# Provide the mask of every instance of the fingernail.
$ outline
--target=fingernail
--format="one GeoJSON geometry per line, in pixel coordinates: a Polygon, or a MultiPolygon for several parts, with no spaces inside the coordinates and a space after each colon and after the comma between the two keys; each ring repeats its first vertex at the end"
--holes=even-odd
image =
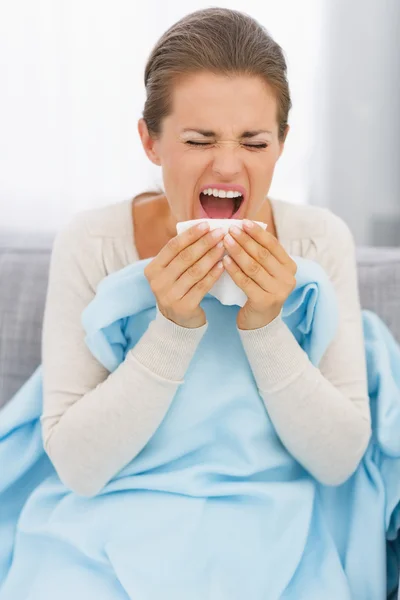
{"type": "Polygon", "coordinates": [[[230,234],[227,234],[225,237],[225,239],[228,245],[233,246],[235,243],[235,241],[230,234]]]}
{"type": "Polygon", "coordinates": [[[207,222],[202,222],[202,223],[198,225],[198,230],[203,231],[209,228],[209,223],[207,222]]]}
{"type": "Polygon", "coordinates": [[[236,235],[240,235],[242,232],[242,231],[239,227],[235,226],[234,226],[230,228],[230,231],[236,234],[236,235]]]}
{"type": "Polygon", "coordinates": [[[251,221],[247,219],[243,219],[243,222],[244,226],[249,227],[247,228],[252,228],[254,225],[255,224],[251,221]]]}
{"type": "Polygon", "coordinates": [[[222,228],[218,228],[218,229],[213,230],[211,235],[212,235],[213,238],[217,238],[221,236],[224,231],[222,228]]]}

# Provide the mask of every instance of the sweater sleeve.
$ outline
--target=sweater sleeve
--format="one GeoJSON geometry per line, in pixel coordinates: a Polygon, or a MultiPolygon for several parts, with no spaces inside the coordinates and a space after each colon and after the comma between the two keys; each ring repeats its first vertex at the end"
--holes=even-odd
{"type": "Polygon", "coordinates": [[[359,295],[354,241],[350,230],[345,222],[331,212],[318,258],[331,280],[337,295],[339,315],[339,325],[334,339],[328,347],[317,368],[312,363],[282,319],[281,314],[265,327],[253,330],[239,330],[240,335],[260,392],[269,415],[282,442],[295,458],[320,482],[327,485],[339,485],[349,478],[357,467],[367,447],[371,434],[371,423],[362,319],[359,295]]]}
{"type": "Polygon", "coordinates": [[[110,479],[139,453],[154,433],[164,418],[201,339],[207,328],[207,324],[197,329],[183,328],[165,318],[159,311],[140,340],[127,354],[124,360],[112,374],[93,356],[84,341],[85,333],[81,323],[81,313],[95,296],[97,283],[107,275],[102,260],[102,237],[89,234],[85,226],[84,212],[75,216],[67,227],[55,236],[51,258],[42,332],[43,405],[41,422],[44,447],[60,478],[68,487],[80,495],[91,496],[99,492],[110,479]]]}

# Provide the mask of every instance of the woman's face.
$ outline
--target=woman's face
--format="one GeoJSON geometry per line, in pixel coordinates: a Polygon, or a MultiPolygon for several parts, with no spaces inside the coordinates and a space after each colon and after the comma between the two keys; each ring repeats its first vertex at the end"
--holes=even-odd
{"type": "Polygon", "coordinates": [[[224,218],[255,218],[266,198],[270,187],[275,165],[283,150],[284,142],[278,140],[277,106],[275,98],[269,87],[261,78],[246,76],[227,77],[206,72],[186,76],[175,85],[173,91],[173,109],[171,114],[163,120],[161,137],[156,140],[150,138],[144,119],[139,119],[138,128],[146,154],[154,164],[161,166],[165,193],[172,212],[178,222],[210,216],[224,218]],[[230,215],[238,206],[234,199],[225,199],[218,194],[217,198],[200,194],[204,187],[218,190],[219,184],[237,185],[244,195],[237,213],[230,215]]]}

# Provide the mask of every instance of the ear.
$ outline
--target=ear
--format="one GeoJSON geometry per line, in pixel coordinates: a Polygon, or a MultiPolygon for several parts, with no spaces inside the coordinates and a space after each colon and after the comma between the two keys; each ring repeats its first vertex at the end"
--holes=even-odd
{"type": "Polygon", "coordinates": [[[138,131],[141,139],[142,145],[147,156],[156,166],[161,166],[161,162],[158,156],[157,151],[157,140],[154,140],[149,133],[145,120],[142,117],[138,122],[138,131]]]}
{"type": "Polygon", "coordinates": [[[278,159],[282,155],[287,136],[290,129],[290,127],[287,123],[284,134],[283,139],[280,143],[280,150],[278,159]]]}

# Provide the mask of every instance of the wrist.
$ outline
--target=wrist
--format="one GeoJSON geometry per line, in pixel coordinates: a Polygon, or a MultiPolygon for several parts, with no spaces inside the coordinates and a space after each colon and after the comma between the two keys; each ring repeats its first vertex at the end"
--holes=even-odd
{"type": "Polygon", "coordinates": [[[279,320],[282,316],[282,308],[278,311],[274,311],[271,315],[256,315],[251,318],[245,318],[238,314],[237,323],[238,329],[243,331],[250,330],[261,329],[268,326],[274,321],[279,320]]]}
{"type": "Polygon", "coordinates": [[[179,327],[187,329],[197,329],[207,324],[207,321],[205,315],[200,316],[202,317],[193,318],[185,320],[180,320],[175,318],[170,315],[166,314],[161,310],[157,303],[157,313],[163,317],[171,323],[179,327]]]}

